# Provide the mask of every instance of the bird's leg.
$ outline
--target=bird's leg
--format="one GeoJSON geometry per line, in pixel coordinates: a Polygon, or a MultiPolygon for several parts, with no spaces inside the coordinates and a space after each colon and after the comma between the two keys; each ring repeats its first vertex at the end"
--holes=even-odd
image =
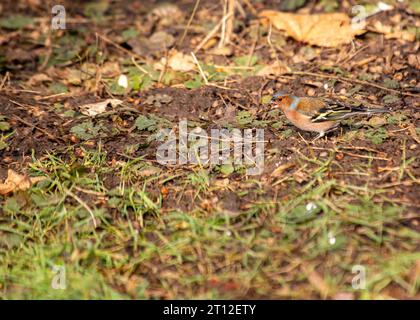
{"type": "Polygon", "coordinates": [[[319,139],[319,138],[323,138],[321,137],[325,136],[325,132],[321,131],[323,132],[320,132],[318,136],[312,140],[312,143],[319,139]]]}

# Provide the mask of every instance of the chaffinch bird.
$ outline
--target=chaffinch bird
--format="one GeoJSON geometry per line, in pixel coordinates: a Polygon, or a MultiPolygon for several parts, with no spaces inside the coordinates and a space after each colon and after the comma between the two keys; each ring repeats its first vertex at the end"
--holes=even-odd
{"type": "Polygon", "coordinates": [[[327,99],[322,99],[306,97],[299,97],[283,92],[277,92],[272,98],[269,104],[283,111],[285,115],[291,123],[300,129],[306,131],[318,132],[319,134],[314,140],[323,137],[325,134],[338,128],[341,120],[357,115],[371,115],[377,113],[381,113],[390,112],[390,110],[383,108],[370,109],[363,107],[356,107],[348,105],[338,101],[334,101],[327,99]]]}

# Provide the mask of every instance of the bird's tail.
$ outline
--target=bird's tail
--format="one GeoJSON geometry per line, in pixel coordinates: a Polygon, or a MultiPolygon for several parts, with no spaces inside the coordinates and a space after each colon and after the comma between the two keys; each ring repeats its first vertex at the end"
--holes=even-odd
{"type": "Polygon", "coordinates": [[[340,116],[336,117],[335,121],[336,120],[342,120],[358,115],[364,115],[369,116],[374,114],[387,113],[391,112],[391,110],[384,108],[376,108],[372,109],[364,108],[351,108],[353,109],[346,113],[345,113],[340,116]]]}
{"type": "Polygon", "coordinates": [[[392,111],[386,108],[369,108],[362,106],[351,106],[343,103],[339,103],[335,102],[322,109],[319,110],[319,113],[312,117],[312,122],[334,121],[347,119],[356,115],[367,115],[367,116],[380,113],[387,113],[392,111]]]}
{"type": "Polygon", "coordinates": [[[364,109],[363,112],[367,114],[386,113],[392,112],[390,111],[392,110],[385,108],[374,108],[372,109],[364,109]]]}

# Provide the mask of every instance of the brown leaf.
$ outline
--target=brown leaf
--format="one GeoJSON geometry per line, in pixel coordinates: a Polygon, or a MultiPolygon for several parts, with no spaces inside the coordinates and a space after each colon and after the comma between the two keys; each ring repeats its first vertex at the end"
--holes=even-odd
{"type": "Polygon", "coordinates": [[[4,183],[0,183],[0,193],[1,195],[5,195],[12,192],[21,190],[25,190],[31,187],[31,185],[37,182],[46,179],[43,177],[35,177],[31,178],[25,175],[21,175],[10,169],[8,171],[8,176],[5,181],[4,183]]]}
{"type": "Polygon", "coordinates": [[[93,117],[99,114],[106,112],[109,107],[115,108],[116,107],[120,105],[123,101],[122,101],[118,99],[107,99],[105,100],[100,102],[82,105],[78,107],[81,113],[89,116],[93,117]]]}
{"type": "Polygon", "coordinates": [[[175,54],[171,56],[168,60],[168,66],[172,69],[176,71],[180,71],[187,72],[195,69],[195,64],[193,59],[190,55],[186,55],[180,52],[176,52],[175,54]]]}
{"type": "Polygon", "coordinates": [[[290,69],[287,65],[283,64],[278,61],[277,61],[269,65],[268,65],[264,67],[259,71],[257,72],[257,76],[277,75],[285,73],[290,71],[290,69]]]}
{"type": "Polygon", "coordinates": [[[293,163],[286,163],[276,168],[271,174],[271,176],[275,177],[279,177],[283,175],[284,171],[285,171],[290,168],[296,165],[293,163]]]}
{"type": "Polygon", "coordinates": [[[362,34],[366,30],[354,29],[350,24],[350,20],[348,16],[342,13],[308,14],[300,14],[288,13],[270,10],[265,10],[260,13],[260,18],[266,18],[265,22],[271,22],[275,28],[285,31],[291,37],[299,41],[323,47],[335,47],[340,45],[349,43],[353,40],[355,35],[362,34]]]}

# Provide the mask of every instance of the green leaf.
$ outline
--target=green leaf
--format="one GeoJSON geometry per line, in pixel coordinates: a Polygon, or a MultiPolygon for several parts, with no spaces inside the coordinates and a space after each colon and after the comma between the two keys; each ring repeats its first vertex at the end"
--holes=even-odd
{"type": "Polygon", "coordinates": [[[74,134],[77,137],[82,140],[88,140],[93,138],[99,135],[100,131],[102,128],[100,125],[96,126],[93,125],[92,122],[88,121],[77,125],[71,128],[70,132],[74,134]]]}
{"type": "Polygon", "coordinates": [[[59,82],[56,83],[52,83],[49,87],[49,90],[55,94],[63,93],[67,93],[68,91],[67,86],[59,82]]]}
{"type": "Polygon", "coordinates": [[[263,104],[268,104],[271,100],[272,96],[270,95],[264,95],[263,97],[262,95],[261,102],[263,104]]]}
{"type": "Polygon", "coordinates": [[[305,205],[300,205],[292,209],[290,213],[289,213],[283,218],[285,223],[296,224],[304,223],[309,221],[313,219],[322,211],[320,206],[314,203],[311,202],[305,205]]]}
{"type": "Polygon", "coordinates": [[[1,122],[0,123],[0,131],[6,131],[10,130],[10,124],[7,122],[3,121],[1,122]]]}
{"type": "Polygon", "coordinates": [[[1,140],[0,141],[0,151],[6,149],[8,146],[9,145],[5,142],[1,140]]]}
{"type": "Polygon", "coordinates": [[[235,170],[234,166],[231,164],[222,164],[219,169],[221,173],[227,176],[233,173],[235,170]]]}
{"type": "Polygon", "coordinates": [[[85,5],[84,11],[84,15],[91,18],[98,19],[102,18],[104,15],[109,6],[109,5],[108,1],[94,1],[85,5]]]}
{"type": "Polygon", "coordinates": [[[249,124],[253,122],[253,118],[251,114],[247,111],[241,111],[237,113],[236,118],[237,122],[241,125],[245,125],[249,124]]]}
{"type": "Polygon", "coordinates": [[[398,96],[391,95],[388,95],[384,96],[382,100],[383,100],[384,103],[389,104],[390,104],[400,101],[400,98],[396,97],[398,96]]]}
{"type": "Polygon", "coordinates": [[[393,89],[397,89],[400,88],[400,85],[398,81],[392,79],[386,78],[384,81],[384,86],[387,88],[393,89]]]}
{"type": "Polygon", "coordinates": [[[19,212],[21,207],[16,198],[12,197],[13,198],[8,198],[3,206],[4,211],[8,213],[17,213],[19,212]]]}
{"type": "Polygon", "coordinates": [[[394,113],[390,115],[389,115],[387,119],[387,122],[390,124],[399,124],[407,119],[407,116],[401,113],[394,113]]]}
{"type": "Polygon", "coordinates": [[[324,9],[325,12],[332,12],[336,11],[339,7],[339,5],[337,1],[335,0],[321,0],[320,3],[320,4],[324,9]]]}
{"type": "Polygon", "coordinates": [[[73,110],[68,110],[64,112],[63,115],[65,117],[75,117],[76,112],[73,110]]]}
{"type": "Polygon", "coordinates": [[[238,66],[248,66],[248,62],[249,62],[249,66],[253,66],[257,63],[258,59],[258,57],[254,55],[250,58],[249,55],[245,55],[247,56],[243,56],[237,57],[233,59],[234,63],[238,66]]]}
{"type": "Polygon", "coordinates": [[[291,129],[286,129],[288,130],[284,130],[281,134],[284,138],[288,138],[292,136],[293,134],[293,130],[291,129]]]}
{"type": "Polygon", "coordinates": [[[367,81],[372,81],[374,79],[374,75],[369,73],[362,73],[358,75],[358,77],[360,80],[367,81]]]}
{"type": "Polygon", "coordinates": [[[355,86],[351,89],[349,90],[348,94],[349,96],[353,96],[355,93],[359,92],[362,88],[362,86],[361,85],[357,85],[355,86]]]}
{"type": "Polygon", "coordinates": [[[347,73],[341,69],[342,68],[331,66],[327,66],[325,65],[320,67],[320,70],[330,72],[337,74],[345,75],[347,73]]]}
{"type": "Polygon", "coordinates": [[[7,29],[15,30],[23,28],[28,25],[33,23],[34,22],[33,18],[25,16],[19,15],[15,15],[11,16],[8,16],[10,17],[0,19],[0,27],[7,29]]]}
{"type": "Polygon", "coordinates": [[[294,11],[299,8],[305,5],[306,1],[307,0],[285,0],[280,2],[280,10],[285,11],[294,11]]]}
{"type": "Polygon", "coordinates": [[[187,89],[196,89],[201,87],[202,86],[202,82],[201,79],[197,78],[195,79],[186,81],[184,84],[187,89]]]}
{"type": "Polygon", "coordinates": [[[408,5],[409,9],[413,11],[414,13],[419,14],[420,14],[420,1],[418,0],[411,0],[413,1],[408,1],[408,5]]]}
{"type": "Polygon", "coordinates": [[[131,28],[124,30],[121,34],[123,38],[125,42],[126,41],[130,39],[135,38],[139,35],[139,33],[136,29],[132,28],[131,28]]]}
{"type": "Polygon", "coordinates": [[[372,143],[377,144],[381,144],[388,138],[388,134],[385,128],[381,127],[382,128],[366,130],[365,135],[372,143]]]}
{"type": "Polygon", "coordinates": [[[143,115],[141,115],[136,119],[135,123],[135,127],[136,126],[138,130],[142,130],[153,131],[157,129],[157,126],[158,122],[156,119],[152,119],[147,117],[143,115]]]}

